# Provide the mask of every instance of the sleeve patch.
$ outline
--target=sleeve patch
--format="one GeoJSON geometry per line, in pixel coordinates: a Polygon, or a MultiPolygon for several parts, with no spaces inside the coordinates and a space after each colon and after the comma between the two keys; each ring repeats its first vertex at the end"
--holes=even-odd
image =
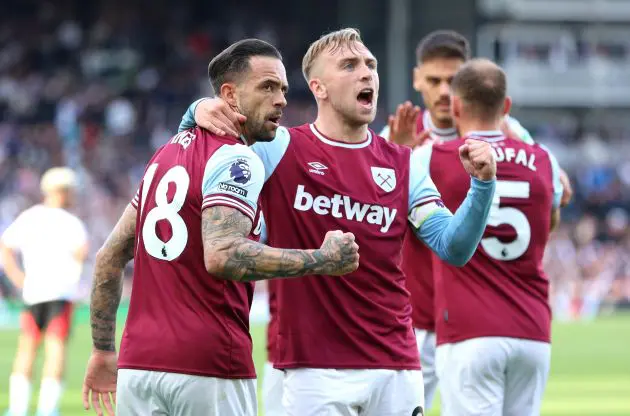
{"type": "Polygon", "coordinates": [[[409,215],[409,220],[412,225],[418,230],[426,220],[428,218],[435,212],[440,209],[447,209],[441,199],[434,199],[429,201],[425,202],[420,205],[416,205],[411,211],[409,215]]]}

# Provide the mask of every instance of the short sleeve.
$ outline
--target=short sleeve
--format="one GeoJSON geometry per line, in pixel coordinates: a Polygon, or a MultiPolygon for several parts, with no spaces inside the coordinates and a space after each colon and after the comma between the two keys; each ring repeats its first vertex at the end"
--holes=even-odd
{"type": "Polygon", "coordinates": [[[138,188],[134,196],[130,202],[130,203],[136,210],[138,207],[139,201],[139,197],[140,189],[138,188]]]}
{"type": "Polygon", "coordinates": [[[262,161],[251,149],[243,145],[238,144],[234,145],[224,145],[213,154],[207,162],[205,167],[202,188],[202,195],[203,199],[202,210],[214,206],[225,206],[237,209],[250,218],[254,223],[258,200],[264,182],[265,170],[262,161]]]}
{"type": "Polygon", "coordinates": [[[441,200],[441,196],[436,187],[429,174],[429,168],[432,151],[432,145],[417,147],[411,154],[410,161],[409,205],[408,218],[414,227],[419,228],[429,216],[438,210],[442,209],[446,209],[441,200]]]}
{"type": "Polygon", "coordinates": [[[251,149],[260,159],[264,165],[265,175],[264,181],[266,182],[269,179],[284,156],[289,145],[291,137],[288,129],[284,127],[279,127],[273,140],[265,142],[257,142],[252,145],[251,149]]]}
{"type": "Polygon", "coordinates": [[[553,154],[545,145],[539,144],[542,149],[546,151],[549,156],[551,167],[552,173],[553,195],[553,208],[557,208],[560,206],[561,200],[564,190],[560,177],[561,175],[559,163],[553,154]]]}
{"type": "Polygon", "coordinates": [[[27,235],[29,231],[25,229],[28,223],[27,212],[23,212],[12,222],[2,235],[1,239],[4,245],[12,249],[20,249],[23,241],[21,237],[27,235]]]}

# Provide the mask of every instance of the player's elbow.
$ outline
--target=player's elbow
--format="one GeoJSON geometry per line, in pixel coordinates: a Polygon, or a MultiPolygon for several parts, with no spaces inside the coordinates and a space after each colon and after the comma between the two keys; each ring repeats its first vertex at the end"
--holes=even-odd
{"type": "Polygon", "coordinates": [[[468,263],[474,253],[474,249],[470,250],[466,247],[451,247],[444,255],[440,256],[442,260],[453,266],[458,267],[462,267],[468,263]]]}
{"type": "Polygon", "coordinates": [[[470,257],[451,256],[444,259],[447,263],[456,267],[461,267],[465,266],[470,259],[470,257]]]}
{"type": "Polygon", "coordinates": [[[108,263],[111,257],[108,253],[107,247],[103,246],[97,250],[94,260],[95,262],[95,267],[100,267],[100,265],[104,265],[108,263]]]}
{"type": "Polygon", "coordinates": [[[226,280],[240,280],[240,276],[231,265],[232,261],[229,257],[229,253],[227,249],[215,249],[210,252],[206,252],[204,255],[204,262],[206,270],[208,273],[216,278],[226,280]]]}
{"type": "Polygon", "coordinates": [[[554,231],[558,226],[560,224],[561,218],[560,209],[555,207],[552,211],[550,223],[550,231],[554,231]]]}
{"type": "Polygon", "coordinates": [[[224,264],[225,266],[225,256],[220,253],[215,252],[204,255],[204,261],[205,267],[208,273],[217,277],[222,277],[224,273],[225,269],[224,264]]]}

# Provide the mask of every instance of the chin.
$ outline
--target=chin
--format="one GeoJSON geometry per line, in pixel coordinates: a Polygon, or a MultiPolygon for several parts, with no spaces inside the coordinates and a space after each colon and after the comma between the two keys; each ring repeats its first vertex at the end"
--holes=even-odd
{"type": "Polygon", "coordinates": [[[372,124],[376,117],[376,112],[372,112],[371,114],[359,114],[357,118],[357,121],[361,124],[372,124]]]}
{"type": "Polygon", "coordinates": [[[256,141],[259,142],[269,142],[275,139],[276,130],[272,130],[274,131],[270,131],[262,132],[256,136],[256,141]]]}

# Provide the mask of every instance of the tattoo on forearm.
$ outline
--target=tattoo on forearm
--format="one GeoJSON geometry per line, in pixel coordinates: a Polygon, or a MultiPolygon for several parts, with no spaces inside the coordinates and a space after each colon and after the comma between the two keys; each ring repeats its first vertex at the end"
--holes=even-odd
{"type": "Polygon", "coordinates": [[[106,351],[115,351],[116,315],[122,292],[122,273],[127,263],[133,258],[135,237],[135,209],[128,207],[97,256],[94,272],[93,284],[91,293],[90,312],[93,345],[96,349],[106,351]]]}
{"type": "Polygon", "coordinates": [[[332,274],[342,269],[350,260],[334,259],[325,256],[321,250],[308,250],[276,249],[250,240],[246,238],[252,223],[248,217],[235,209],[217,206],[204,210],[202,232],[205,246],[215,251],[224,251],[223,262],[220,266],[222,277],[232,280],[260,280],[278,277],[293,277],[314,274],[332,274]]]}

